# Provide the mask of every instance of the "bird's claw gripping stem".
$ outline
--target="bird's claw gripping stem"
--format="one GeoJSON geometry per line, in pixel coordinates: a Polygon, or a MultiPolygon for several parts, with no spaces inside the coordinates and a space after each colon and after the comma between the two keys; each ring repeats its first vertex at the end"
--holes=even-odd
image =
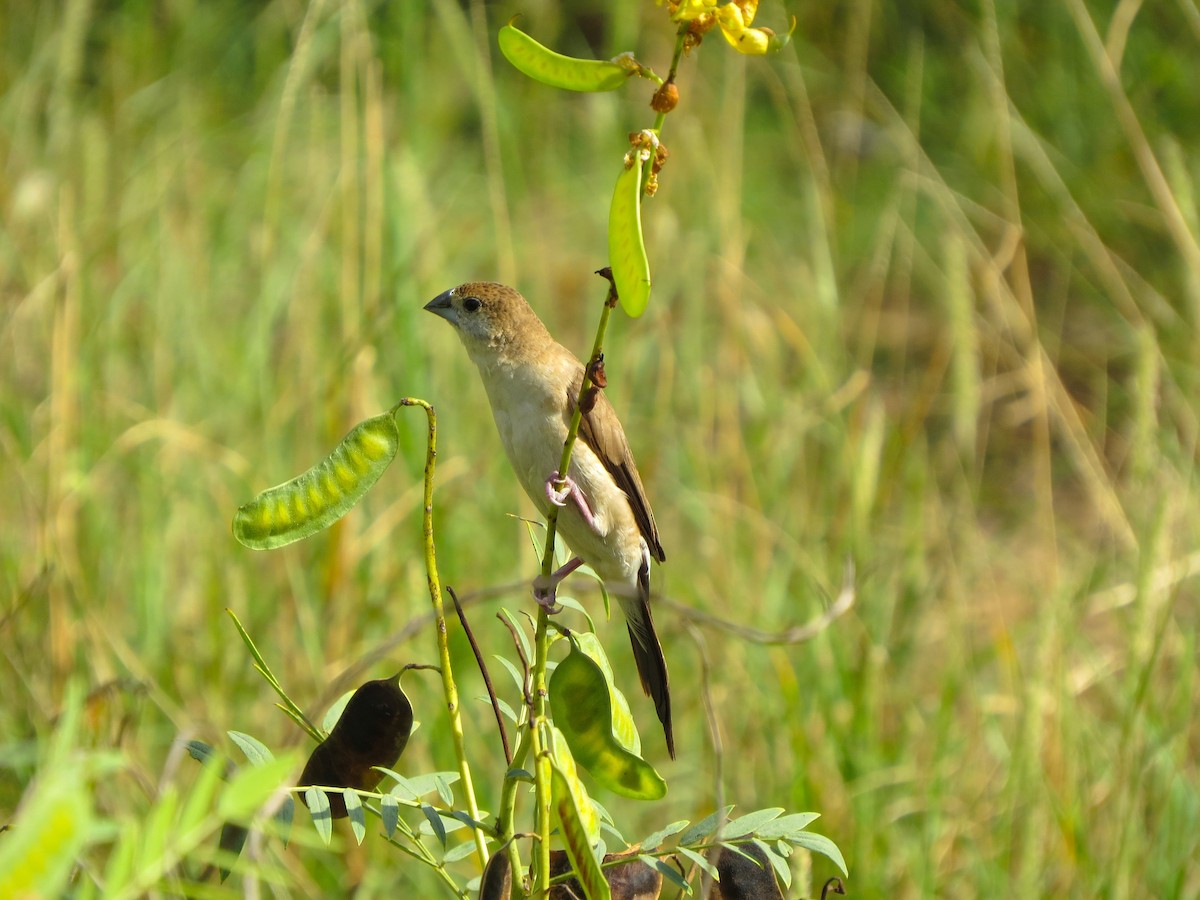
{"type": "Polygon", "coordinates": [[[597,523],[593,513],[585,497],[575,481],[568,476],[563,478],[556,469],[547,479],[545,486],[546,495],[552,504],[559,507],[566,507],[568,499],[573,499],[583,519],[593,531],[598,531],[597,523]],[[555,487],[556,483],[563,484],[561,488],[555,487]]]}
{"type": "Polygon", "coordinates": [[[536,602],[546,610],[548,614],[556,614],[562,610],[561,606],[556,603],[556,590],[558,583],[582,564],[580,558],[573,558],[550,576],[540,575],[533,581],[533,594],[536,602]]]}

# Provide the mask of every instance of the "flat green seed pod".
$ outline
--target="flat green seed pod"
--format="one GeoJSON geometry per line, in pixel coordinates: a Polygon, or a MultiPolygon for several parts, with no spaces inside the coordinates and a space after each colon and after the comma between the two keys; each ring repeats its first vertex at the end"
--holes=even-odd
{"type": "Polygon", "coordinates": [[[611,687],[600,666],[572,641],[572,651],[555,669],[548,686],[554,723],[561,731],[577,763],[589,772],[597,783],[622,796],[645,800],[660,800],[667,792],[667,784],[651,765],[623,745],[613,731],[613,708],[610,696],[611,687]]]}
{"type": "Polygon", "coordinates": [[[642,190],[643,150],[637,149],[632,152],[634,163],[619,174],[611,202],[608,226],[609,260],[621,305],[629,316],[635,318],[641,315],[647,306],[651,288],[650,267],[644,244],[640,212],[642,190]]]}
{"type": "Polygon", "coordinates": [[[607,60],[587,60],[565,56],[549,49],[511,24],[503,26],[498,35],[498,44],[502,53],[511,64],[525,75],[548,86],[580,92],[600,92],[613,90],[621,86],[636,70],[631,67],[625,67],[607,60]]]}
{"type": "Polygon", "coordinates": [[[233,520],[233,534],[240,543],[252,549],[269,550],[298,541],[327,527],[347,513],[377,481],[396,456],[399,443],[399,433],[393,414],[386,413],[362,422],[349,432],[327,458],[298,477],[263,492],[250,502],[239,508],[233,520]]]}
{"type": "Polygon", "coordinates": [[[612,720],[611,724],[614,735],[622,747],[637,756],[641,757],[641,746],[640,737],[627,700],[622,691],[616,686],[611,666],[596,634],[574,630],[571,635],[580,650],[596,663],[603,674],[609,690],[612,720]]]}
{"type": "Polygon", "coordinates": [[[551,765],[552,803],[561,838],[573,868],[588,900],[611,900],[611,890],[592,850],[593,845],[599,840],[599,818],[583,785],[579,780],[568,742],[559,729],[553,728],[555,739],[551,765]]]}

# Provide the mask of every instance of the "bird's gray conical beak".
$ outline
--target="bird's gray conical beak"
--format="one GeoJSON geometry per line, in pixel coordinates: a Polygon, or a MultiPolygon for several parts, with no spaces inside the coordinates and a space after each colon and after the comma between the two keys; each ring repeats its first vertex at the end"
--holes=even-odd
{"type": "Polygon", "coordinates": [[[452,307],[452,290],[447,290],[425,305],[424,309],[448,320],[452,319],[450,313],[452,307]]]}

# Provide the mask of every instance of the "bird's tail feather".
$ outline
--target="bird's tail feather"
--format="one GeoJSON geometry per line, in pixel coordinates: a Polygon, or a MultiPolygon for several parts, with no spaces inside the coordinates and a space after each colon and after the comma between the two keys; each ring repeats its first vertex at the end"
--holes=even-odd
{"type": "Polygon", "coordinates": [[[648,600],[649,592],[648,567],[639,572],[638,597],[622,602],[633,651],[643,690],[653,699],[658,717],[663,726],[668,752],[673,760],[675,755],[668,672],[661,644],[656,633],[648,600]]]}

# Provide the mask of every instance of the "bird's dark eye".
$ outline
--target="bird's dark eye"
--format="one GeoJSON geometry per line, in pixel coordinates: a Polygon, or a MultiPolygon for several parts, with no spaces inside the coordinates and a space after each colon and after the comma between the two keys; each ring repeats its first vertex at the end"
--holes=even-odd
{"type": "Polygon", "coordinates": [[[477,297],[469,296],[463,300],[463,307],[466,311],[471,312],[477,311],[482,305],[481,301],[477,297]]]}

